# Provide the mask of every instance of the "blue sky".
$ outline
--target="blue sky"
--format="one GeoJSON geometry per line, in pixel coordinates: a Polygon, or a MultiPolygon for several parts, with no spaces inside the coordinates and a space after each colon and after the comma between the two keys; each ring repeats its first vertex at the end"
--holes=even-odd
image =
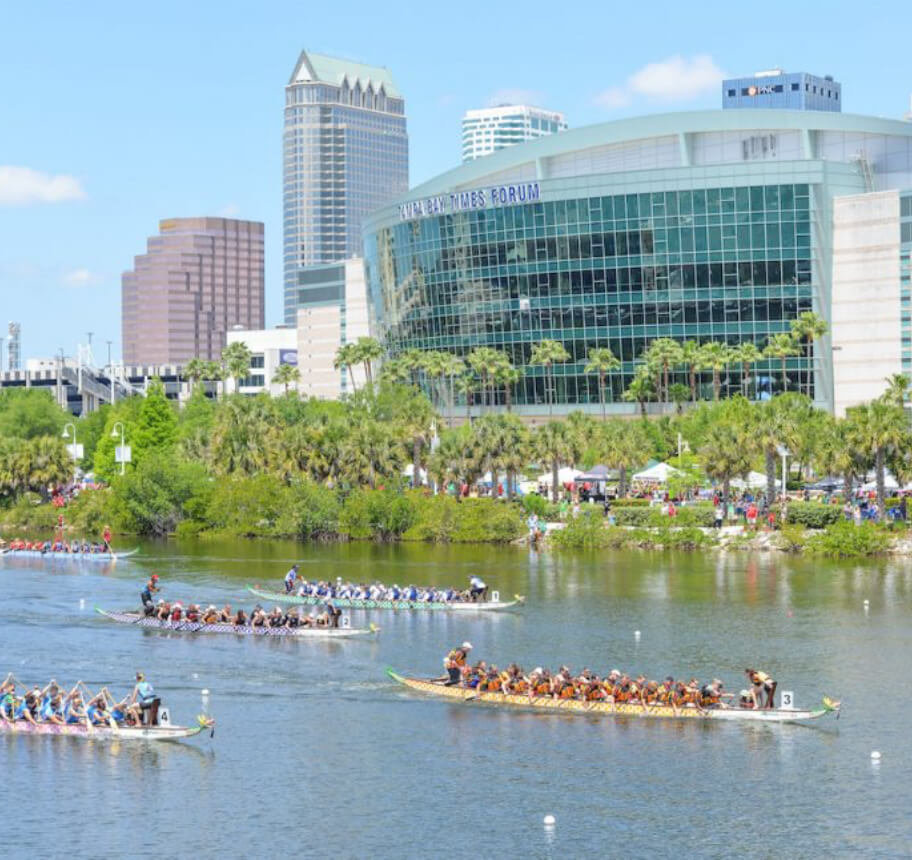
{"type": "Polygon", "coordinates": [[[883,2],[874,9],[853,4],[719,3],[502,2],[498,4],[359,2],[328,4],[267,0],[254,4],[234,0],[142,3],[83,2],[5,3],[0,28],[0,334],[10,319],[22,321],[24,355],[50,355],[61,347],[70,355],[89,330],[95,332],[96,356],[104,362],[108,339],[120,353],[120,277],[164,217],[220,214],[265,221],[267,241],[267,325],[281,322],[281,140],[283,89],[301,47],[389,66],[406,99],[410,138],[412,185],[459,164],[460,117],[467,108],[521,98],[565,112],[572,127],[640,113],[719,107],[719,74],[746,74],[769,67],[834,75],[842,84],[846,112],[898,117],[909,109],[912,68],[908,42],[912,12],[908,3],[883,2]]]}

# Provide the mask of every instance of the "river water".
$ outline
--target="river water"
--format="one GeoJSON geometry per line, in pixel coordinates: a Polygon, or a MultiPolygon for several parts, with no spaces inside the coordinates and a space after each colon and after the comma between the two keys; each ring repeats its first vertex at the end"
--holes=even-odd
{"type": "Polygon", "coordinates": [[[0,824],[4,844],[40,857],[98,854],[143,856],[329,854],[341,857],[425,857],[641,855],[756,856],[910,856],[912,773],[908,704],[912,635],[912,564],[900,561],[841,564],[742,554],[536,553],[520,548],[347,545],[312,547],[279,542],[143,543],[141,557],[111,565],[0,560],[0,668],[29,683],[56,679],[128,691],[134,671],[144,669],[178,723],[192,721],[205,707],[217,718],[216,734],[170,745],[0,736],[0,762],[5,798],[0,824]],[[444,653],[467,638],[476,660],[571,667],[722,678],[730,690],[742,687],[742,667],[757,664],[773,674],[801,707],[816,704],[824,693],[843,699],[843,716],[808,726],[761,726],[519,713],[423,698],[389,682],[383,669],[438,675],[444,653]],[[353,613],[353,624],[375,621],[383,628],[377,641],[318,642],[169,634],[112,624],[91,609],[136,606],[143,580],[158,571],[167,598],[247,605],[242,587],[248,582],[277,584],[292,561],[300,560],[306,576],[463,585],[475,571],[503,595],[522,593],[529,599],[523,611],[467,617],[430,613],[353,613]]]}

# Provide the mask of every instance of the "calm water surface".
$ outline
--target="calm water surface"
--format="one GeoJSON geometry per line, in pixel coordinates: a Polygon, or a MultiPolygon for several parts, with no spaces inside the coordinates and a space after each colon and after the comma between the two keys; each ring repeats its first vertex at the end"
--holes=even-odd
{"type": "Polygon", "coordinates": [[[87,854],[266,856],[328,854],[344,857],[423,857],[641,855],[908,856],[912,851],[912,765],[908,706],[912,650],[912,565],[899,561],[858,564],[815,563],[766,556],[641,553],[535,554],[523,549],[355,545],[306,548],[288,543],[144,543],[142,557],[115,566],[0,560],[0,668],[29,683],[50,678],[127,690],[136,668],[144,669],[180,723],[202,711],[201,689],[210,689],[208,709],[218,720],[216,735],[178,744],[117,744],[58,738],[0,737],[0,770],[5,790],[0,832],[6,844],[41,857],[87,854]],[[628,669],[650,675],[719,676],[738,690],[745,665],[765,666],[802,705],[816,704],[824,693],[843,698],[844,714],[813,727],[716,725],[516,713],[424,699],[388,682],[385,666],[417,674],[439,674],[444,652],[466,638],[476,646],[472,657],[508,664],[628,669]],[[476,571],[503,594],[525,593],[529,602],[522,612],[472,618],[433,614],[353,613],[353,624],[377,621],[383,628],[378,641],[300,642],[170,634],[115,625],[92,613],[93,604],[115,609],[136,605],[143,580],[157,570],[168,598],[249,605],[242,588],[247,582],[278,583],[290,563],[303,557],[302,572],[315,577],[378,578],[387,582],[461,584],[476,571]],[[542,828],[545,814],[557,816],[556,829],[542,828]]]}

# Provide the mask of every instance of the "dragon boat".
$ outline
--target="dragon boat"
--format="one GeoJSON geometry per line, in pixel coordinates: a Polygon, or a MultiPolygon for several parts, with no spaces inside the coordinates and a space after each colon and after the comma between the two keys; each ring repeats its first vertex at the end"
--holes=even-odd
{"type": "Polygon", "coordinates": [[[529,696],[525,694],[506,694],[499,692],[476,693],[473,689],[457,686],[446,686],[443,681],[405,677],[390,669],[386,670],[390,678],[412,690],[458,702],[468,702],[520,710],[582,714],[593,716],[624,716],[642,718],[752,722],[765,723],[806,723],[839,711],[839,703],[824,697],[821,707],[813,709],[781,708],[763,709],[716,708],[701,710],[691,705],[680,707],[676,711],[669,705],[650,705],[645,708],[639,704],[599,702],[590,702],[573,699],[555,699],[549,696],[529,696]]]}
{"type": "MultiPolygon", "coordinates": [[[[234,625],[230,623],[208,623],[188,621],[165,621],[134,611],[110,611],[95,607],[96,612],[113,621],[149,629],[156,629],[170,632],[227,634],[302,639],[321,639],[356,638],[376,635],[381,629],[373,624],[365,628],[356,628],[348,626],[332,627],[302,627],[292,628],[280,627],[272,628],[234,625]]],[[[344,625],[348,619],[342,619],[344,625]]]]}
{"type": "Polygon", "coordinates": [[[344,598],[320,596],[305,596],[289,593],[267,590],[260,587],[247,585],[247,589],[251,594],[272,602],[299,605],[319,605],[331,599],[334,606],[341,609],[425,611],[458,612],[468,613],[482,611],[502,611],[524,604],[525,598],[520,595],[515,595],[512,601],[500,601],[498,592],[491,593],[495,600],[483,602],[461,601],[440,602],[381,599],[344,598]]]}
{"type": "MultiPolygon", "coordinates": [[[[82,724],[57,724],[44,722],[36,725],[24,720],[9,721],[0,719],[0,734],[42,735],[67,736],[93,740],[119,740],[164,741],[179,740],[193,737],[207,730],[214,734],[214,720],[200,715],[197,719],[197,725],[188,727],[172,725],[166,722],[156,726],[97,726],[89,728],[82,724]]],[[[167,720],[167,709],[161,709],[159,717],[160,721],[167,720]]]]}
{"type": "Polygon", "coordinates": [[[138,553],[139,549],[135,548],[121,552],[76,552],[6,549],[0,552],[0,557],[13,559],[17,558],[28,559],[98,562],[111,562],[131,557],[138,553]]]}

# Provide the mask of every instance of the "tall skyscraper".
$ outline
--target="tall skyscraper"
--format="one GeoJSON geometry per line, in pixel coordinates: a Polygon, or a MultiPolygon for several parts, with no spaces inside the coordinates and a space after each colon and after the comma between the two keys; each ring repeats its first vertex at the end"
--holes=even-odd
{"type": "Polygon", "coordinates": [[[283,148],[284,274],[284,317],[287,324],[295,324],[304,269],[362,255],[361,225],[364,217],[408,189],[408,142],[404,101],[387,69],[302,51],[286,88],[283,148]]]}
{"type": "Polygon", "coordinates": [[[526,105],[500,105],[496,107],[468,110],[462,120],[462,160],[466,162],[522,142],[566,130],[568,126],[564,114],[526,105]]]}
{"type": "Polygon", "coordinates": [[[8,369],[12,371],[21,369],[21,328],[20,323],[12,321],[8,325],[8,334],[9,338],[8,345],[8,369]]]}
{"type": "Polygon", "coordinates": [[[235,324],[256,330],[264,327],[264,225],[260,222],[221,218],[195,217],[162,220],[159,224],[160,235],[148,238],[146,254],[135,257],[134,268],[122,275],[122,324],[123,360],[126,365],[181,364],[196,356],[209,361],[218,359],[226,343],[226,334],[235,324]]]}

